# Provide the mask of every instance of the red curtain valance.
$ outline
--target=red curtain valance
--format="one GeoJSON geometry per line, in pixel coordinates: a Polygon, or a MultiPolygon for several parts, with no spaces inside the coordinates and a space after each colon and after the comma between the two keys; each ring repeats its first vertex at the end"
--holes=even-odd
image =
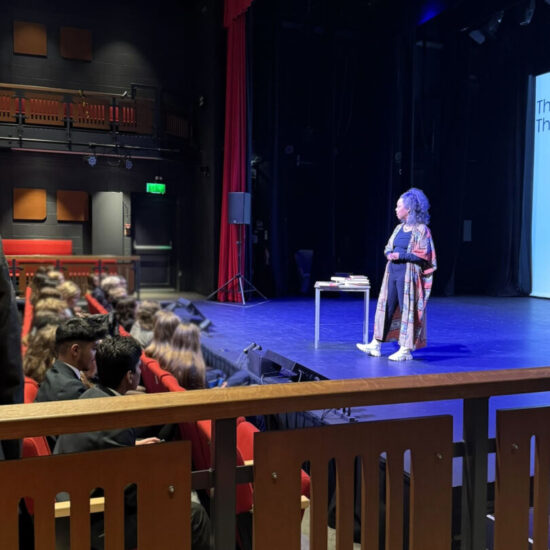
{"type": "Polygon", "coordinates": [[[225,0],[224,19],[224,25],[227,29],[231,24],[231,22],[237,18],[241,14],[245,13],[250,6],[253,0],[225,0]]]}

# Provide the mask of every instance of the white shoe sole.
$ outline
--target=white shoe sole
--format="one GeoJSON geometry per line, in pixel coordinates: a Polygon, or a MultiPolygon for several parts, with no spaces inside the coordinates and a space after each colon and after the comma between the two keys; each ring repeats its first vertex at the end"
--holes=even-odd
{"type": "Polygon", "coordinates": [[[411,353],[404,353],[396,352],[388,357],[389,360],[394,361],[405,361],[412,360],[413,358],[411,353]]]}
{"type": "Polygon", "coordinates": [[[356,346],[359,350],[371,356],[376,357],[380,357],[381,353],[380,349],[377,349],[369,347],[369,345],[361,343],[357,343],[356,346]]]}

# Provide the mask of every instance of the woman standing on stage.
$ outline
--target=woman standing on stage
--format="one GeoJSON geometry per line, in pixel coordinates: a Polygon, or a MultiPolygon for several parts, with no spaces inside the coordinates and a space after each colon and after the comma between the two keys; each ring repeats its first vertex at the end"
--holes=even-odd
{"type": "Polygon", "coordinates": [[[398,340],[400,347],[398,351],[389,356],[390,361],[404,361],[412,359],[411,351],[426,346],[426,306],[431,291],[433,274],[436,268],[436,257],[431,233],[427,225],[429,221],[429,201],[422,191],[412,187],[400,197],[397,203],[395,212],[400,222],[393,232],[384,250],[387,262],[376,309],[373,341],[368,344],[357,344],[358,349],[374,357],[381,356],[381,342],[398,340]]]}

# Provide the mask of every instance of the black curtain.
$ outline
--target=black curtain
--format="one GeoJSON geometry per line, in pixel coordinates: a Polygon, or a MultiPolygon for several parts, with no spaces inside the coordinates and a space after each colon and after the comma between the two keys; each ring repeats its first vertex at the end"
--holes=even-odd
{"type": "Polygon", "coordinates": [[[485,294],[501,296],[525,295],[530,289],[530,154],[526,131],[529,75],[548,71],[550,9],[539,4],[531,25],[519,25],[519,6],[507,1],[501,25],[479,45],[468,36],[474,26],[481,28],[492,12],[472,2],[460,2],[461,14],[451,9],[418,29],[409,3],[397,4],[350,2],[344,6],[329,3],[257,0],[254,4],[254,102],[253,151],[262,159],[255,178],[255,215],[261,220],[263,281],[256,284],[276,296],[297,293],[295,250],[305,248],[314,250],[312,280],[324,279],[338,271],[368,274],[376,292],[384,267],[382,249],[396,221],[393,210],[398,196],[412,185],[424,189],[432,204],[432,227],[439,265],[434,282],[434,294],[485,294]],[[467,3],[472,12],[463,9],[467,3]]]}
{"type": "MultiPolygon", "coordinates": [[[[431,23],[431,28],[420,30],[426,40],[418,47],[429,49],[430,40],[437,40],[438,48],[432,48],[427,55],[437,59],[437,63],[431,63],[428,75],[420,75],[429,81],[427,89],[419,93],[417,124],[436,126],[436,150],[430,164],[436,168],[426,182],[433,191],[433,224],[440,265],[436,278],[435,291],[444,294],[468,293],[510,296],[529,294],[530,288],[530,226],[532,146],[526,127],[526,115],[530,99],[529,74],[542,70],[546,62],[536,45],[549,40],[543,37],[549,14],[545,11],[528,26],[520,26],[513,12],[507,12],[494,37],[488,36],[484,44],[477,44],[465,33],[453,26],[452,14],[447,14],[447,21],[431,23]],[[433,103],[434,96],[440,100],[440,110],[437,116],[422,109],[425,104],[433,103]],[[464,224],[471,220],[472,238],[470,242],[464,240],[464,224]]],[[[425,151],[417,140],[417,158],[421,159],[425,151]]]]}
{"type": "Polygon", "coordinates": [[[255,285],[278,296],[298,293],[298,279],[295,252],[301,249],[313,250],[312,280],[326,279],[337,272],[366,273],[377,287],[382,276],[384,265],[383,248],[395,223],[394,208],[398,196],[409,187],[412,176],[412,57],[415,25],[408,9],[394,11],[388,4],[375,2],[371,7],[359,0],[345,4],[256,1],[252,7],[254,19],[253,83],[254,103],[253,151],[261,161],[254,172],[255,222],[269,231],[257,231],[257,239],[255,285]],[[388,22],[384,29],[378,24],[382,21],[388,22]],[[266,254],[271,263],[265,266],[266,254]]]}

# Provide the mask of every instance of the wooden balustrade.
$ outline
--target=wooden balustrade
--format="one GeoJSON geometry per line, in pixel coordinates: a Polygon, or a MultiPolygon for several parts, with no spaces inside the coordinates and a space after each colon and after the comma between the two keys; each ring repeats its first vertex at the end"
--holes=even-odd
{"type": "MultiPolygon", "coordinates": [[[[22,115],[20,122],[33,125],[62,126],[102,131],[116,130],[120,132],[150,135],[155,134],[155,113],[160,107],[155,100],[139,97],[128,97],[126,93],[121,94],[48,87],[10,84],[0,83],[0,122],[18,123],[18,113],[22,115]]],[[[191,135],[189,120],[166,110],[165,115],[167,133],[188,140],[191,135]]]]}
{"type": "MultiPolygon", "coordinates": [[[[451,466],[453,454],[452,418],[447,416],[338,425],[281,432],[255,434],[253,478],[255,495],[254,512],[255,549],[300,549],[300,468],[305,461],[311,464],[311,548],[326,547],[327,462],[336,458],[337,486],[337,548],[350,548],[352,533],[354,459],[361,458],[363,504],[362,511],[362,536],[367,548],[378,548],[378,507],[385,503],[385,543],[388,550],[403,548],[403,454],[409,450],[411,462],[409,549],[451,549],[451,466]],[[385,452],[386,501],[379,502],[379,456],[385,452]]],[[[214,487],[215,503],[213,519],[216,549],[227,548],[235,533],[235,483],[252,481],[250,466],[235,470],[235,418],[242,415],[267,414],[339,407],[456,399],[464,399],[464,414],[484,408],[469,406],[495,395],[550,391],[550,367],[354,380],[342,380],[141,395],[113,398],[2,406],[0,421],[0,439],[109,429],[213,418],[215,427],[213,445],[214,471],[197,473],[200,487],[214,487]]],[[[529,442],[532,433],[537,437],[537,471],[540,477],[535,486],[535,501],[538,508],[535,525],[540,549],[548,542],[548,492],[550,407],[536,410],[499,412],[497,430],[496,530],[498,549],[527,547],[525,520],[529,505],[529,442]]],[[[475,506],[464,496],[464,507],[474,507],[460,533],[462,549],[485,549],[484,533],[480,535],[476,526],[486,524],[487,468],[471,488],[468,474],[464,478],[463,495],[472,495],[474,501],[484,494],[485,506],[475,506]]],[[[43,457],[0,464],[0,483],[20,489],[13,495],[30,496],[26,475],[43,476],[37,468],[48,468],[43,457]]],[[[53,508],[49,505],[35,510],[35,523],[49,541],[53,508]]],[[[0,511],[0,533],[12,532],[16,516],[2,503],[0,511]]],[[[465,422],[464,463],[476,462],[475,440],[469,439],[465,422]]],[[[481,447],[487,448],[488,417],[480,413],[474,421],[483,425],[481,447]]],[[[66,480],[58,482],[53,474],[46,491],[66,490],[66,480]]],[[[91,454],[54,457],[77,465],[91,454]]],[[[189,473],[189,448],[184,446],[177,451],[189,473]]],[[[124,449],[143,467],[147,462],[138,456],[139,448],[124,449]]],[[[175,462],[162,463],[167,477],[160,485],[165,488],[175,462]]],[[[172,449],[172,443],[151,448],[172,449]]],[[[77,477],[72,491],[79,494],[77,477]]],[[[183,530],[185,522],[179,520],[178,528],[183,530]]],[[[75,525],[83,525],[82,519],[75,519],[75,525]]],[[[87,507],[79,500],[79,510],[87,507]]],[[[152,519],[140,517],[146,523],[152,519]]]]}
{"type": "Polygon", "coordinates": [[[98,487],[105,493],[105,536],[108,548],[124,548],[124,491],[126,486],[136,483],[138,495],[139,548],[157,548],[178,550],[190,546],[190,522],[181,520],[190,517],[190,443],[181,441],[163,445],[154,445],[34,458],[3,462],[0,466],[3,494],[0,504],[0,549],[18,549],[18,503],[21,498],[32,499],[36,545],[37,550],[56,549],[55,508],[56,495],[62,491],[68,493],[70,498],[70,531],[71,549],[90,549],[90,494],[98,487]]]}
{"type": "Polygon", "coordinates": [[[526,547],[525,542],[529,535],[529,516],[533,516],[533,531],[530,536],[535,540],[533,548],[537,550],[547,549],[549,540],[550,488],[550,407],[539,408],[497,411],[497,481],[495,489],[495,548],[499,550],[512,550],[526,547]],[[532,511],[530,501],[530,485],[531,439],[534,435],[535,440],[534,451],[534,485],[532,511]]]}
{"type": "Polygon", "coordinates": [[[94,98],[88,99],[83,97],[74,100],[70,105],[69,111],[75,128],[81,128],[103,130],[109,130],[111,127],[112,111],[112,102],[107,99],[101,98],[94,98]]]}
{"type": "Polygon", "coordinates": [[[24,98],[21,98],[21,110],[24,115],[25,124],[57,126],[65,126],[65,110],[62,96],[46,94],[41,94],[27,93],[24,98]]]}
{"type": "Polygon", "coordinates": [[[372,422],[256,434],[254,444],[254,509],[255,550],[268,550],[272,548],[300,549],[300,468],[304,462],[310,462],[312,491],[311,496],[311,543],[314,548],[327,548],[327,511],[328,463],[333,458],[336,464],[337,523],[337,548],[351,548],[353,541],[353,516],[350,509],[354,499],[355,475],[354,460],[360,456],[362,475],[362,536],[367,548],[377,548],[379,539],[380,457],[383,452],[386,456],[386,508],[385,537],[387,550],[402,550],[404,533],[403,494],[404,452],[409,449],[412,461],[409,523],[410,527],[410,550],[448,550],[451,540],[452,442],[452,417],[372,422]]]}
{"type": "Polygon", "coordinates": [[[19,99],[15,97],[14,92],[2,91],[0,94],[0,122],[5,122],[12,123],[16,122],[17,118],[16,117],[19,106],[19,99]]]}
{"type": "Polygon", "coordinates": [[[66,279],[73,280],[80,288],[83,296],[88,290],[87,276],[91,273],[105,273],[123,275],[127,281],[129,293],[139,292],[139,256],[119,256],[103,255],[99,256],[85,255],[7,255],[6,257],[15,287],[19,293],[24,294],[26,289],[30,284],[39,265],[48,265],[60,270],[64,273],[66,279]]]}

